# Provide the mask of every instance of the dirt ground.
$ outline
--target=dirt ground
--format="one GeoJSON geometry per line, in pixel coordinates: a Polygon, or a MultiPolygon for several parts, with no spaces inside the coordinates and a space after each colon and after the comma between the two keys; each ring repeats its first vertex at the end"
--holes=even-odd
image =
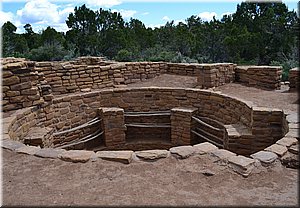
{"type": "MultiPolygon", "coordinates": [[[[247,178],[242,177],[226,167],[221,165],[210,156],[193,156],[187,159],[179,160],[171,157],[153,162],[134,162],[128,165],[119,163],[100,160],[94,162],[90,161],[83,164],[64,162],[60,160],[44,159],[26,155],[16,154],[7,150],[2,150],[2,170],[3,174],[2,189],[2,204],[8,206],[106,206],[110,205],[135,206],[151,205],[156,206],[227,206],[231,205],[238,206],[277,206],[281,207],[291,206],[295,207],[299,204],[298,185],[298,170],[285,168],[278,162],[271,167],[260,167],[247,178]],[[212,172],[213,176],[207,176],[202,172],[212,172]]],[[[296,92],[289,92],[284,89],[277,91],[268,91],[246,87],[242,85],[233,83],[214,89],[252,102],[259,106],[274,107],[283,109],[289,112],[296,112],[298,108],[298,96],[296,92]]],[[[128,86],[160,86],[195,87],[196,82],[195,78],[169,75],[163,75],[154,79],[139,83],[132,84],[128,86]]]]}

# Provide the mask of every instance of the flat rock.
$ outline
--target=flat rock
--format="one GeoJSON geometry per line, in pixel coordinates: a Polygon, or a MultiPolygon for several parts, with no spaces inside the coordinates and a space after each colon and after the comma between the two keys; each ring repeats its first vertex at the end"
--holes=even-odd
{"type": "Polygon", "coordinates": [[[289,132],[284,136],[288,137],[292,137],[299,138],[299,136],[300,130],[298,129],[290,129],[289,132]]]}
{"type": "Polygon", "coordinates": [[[281,159],[281,161],[282,165],[283,165],[289,168],[299,169],[299,159],[298,155],[293,154],[288,152],[288,153],[284,155],[281,159]]]}
{"type": "Polygon", "coordinates": [[[273,163],[278,157],[275,153],[267,151],[260,151],[250,155],[253,159],[256,159],[260,161],[263,165],[267,165],[273,163]]]}
{"type": "Polygon", "coordinates": [[[199,144],[193,145],[193,147],[195,154],[200,154],[200,155],[209,153],[219,148],[214,145],[208,142],[203,142],[205,143],[201,143],[199,144]]]}
{"type": "Polygon", "coordinates": [[[19,148],[26,146],[26,145],[20,142],[11,140],[3,140],[1,144],[2,148],[11,150],[13,151],[19,148]]]}
{"type": "Polygon", "coordinates": [[[299,123],[299,115],[296,113],[292,113],[288,115],[287,114],[286,120],[291,123],[299,123]]]}
{"type": "Polygon", "coordinates": [[[56,149],[48,148],[45,148],[41,149],[34,154],[35,156],[43,158],[54,158],[52,159],[58,158],[60,154],[66,151],[67,150],[61,149],[56,149]]]}
{"type": "Polygon", "coordinates": [[[170,148],[170,153],[174,155],[176,157],[180,159],[184,159],[189,157],[190,156],[194,153],[194,148],[191,146],[180,146],[176,147],[170,148]]]}
{"type": "Polygon", "coordinates": [[[77,150],[71,150],[63,152],[57,156],[62,160],[70,162],[81,162],[83,163],[89,161],[91,157],[95,154],[93,151],[77,150]]]}
{"type": "Polygon", "coordinates": [[[132,161],[133,157],[133,151],[123,151],[119,150],[121,151],[98,151],[96,154],[96,156],[102,159],[113,161],[119,162],[123,163],[128,164],[132,161]]]}
{"type": "Polygon", "coordinates": [[[288,151],[287,147],[277,144],[274,144],[270,146],[265,149],[265,151],[269,151],[275,153],[281,157],[288,151]]]}
{"type": "Polygon", "coordinates": [[[27,154],[29,155],[33,155],[38,151],[40,150],[40,147],[32,146],[24,146],[22,147],[21,147],[15,150],[17,153],[27,154]]]}
{"type": "Polygon", "coordinates": [[[147,150],[143,151],[137,151],[135,152],[136,156],[145,160],[156,160],[161,158],[165,158],[168,157],[169,153],[169,151],[165,150],[147,150]]]}
{"type": "Polygon", "coordinates": [[[228,158],[228,162],[231,167],[232,167],[234,171],[246,177],[251,173],[254,167],[255,161],[254,159],[248,158],[244,156],[239,155],[237,156],[233,156],[228,158]]]}
{"type": "Polygon", "coordinates": [[[288,151],[294,154],[297,154],[298,156],[299,152],[299,146],[297,143],[296,145],[292,145],[292,146],[288,148],[288,151]]]}
{"type": "Polygon", "coordinates": [[[276,144],[277,144],[288,147],[292,146],[293,144],[297,144],[298,140],[296,138],[292,137],[283,137],[283,138],[277,141],[276,144]]]}
{"type": "Polygon", "coordinates": [[[223,149],[218,149],[213,151],[212,150],[211,155],[216,157],[222,160],[226,160],[231,157],[234,156],[236,156],[236,154],[227,150],[223,149]]]}

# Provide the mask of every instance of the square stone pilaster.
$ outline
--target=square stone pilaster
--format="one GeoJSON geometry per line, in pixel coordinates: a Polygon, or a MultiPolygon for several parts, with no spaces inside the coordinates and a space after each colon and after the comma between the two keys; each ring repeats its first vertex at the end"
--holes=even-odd
{"type": "Polygon", "coordinates": [[[191,136],[192,122],[192,116],[196,115],[196,113],[198,109],[196,108],[187,108],[177,107],[179,108],[175,108],[171,109],[171,140],[172,144],[177,145],[190,145],[192,140],[191,136]]]}
{"type": "Polygon", "coordinates": [[[99,114],[101,119],[102,117],[101,127],[104,131],[103,136],[106,147],[110,147],[118,145],[125,144],[125,130],[126,130],[124,118],[124,110],[121,108],[116,108],[114,107],[110,108],[104,107],[99,109],[99,114]]]}

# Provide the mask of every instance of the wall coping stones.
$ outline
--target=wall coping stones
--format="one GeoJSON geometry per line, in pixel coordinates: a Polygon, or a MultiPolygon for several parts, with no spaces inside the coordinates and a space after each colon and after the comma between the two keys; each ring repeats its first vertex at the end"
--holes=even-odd
{"type": "Polygon", "coordinates": [[[208,142],[203,142],[205,143],[201,143],[199,144],[193,145],[195,155],[196,154],[200,154],[200,155],[209,153],[217,149],[218,149],[218,147],[208,142]]]}
{"type": "Polygon", "coordinates": [[[62,160],[70,162],[79,162],[84,163],[90,160],[91,158],[91,157],[96,153],[92,151],[80,150],[70,150],[68,151],[62,152],[58,157],[62,160]]]}
{"type": "Polygon", "coordinates": [[[287,147],[277,144],[274,144],[264,149],[267,151],[273,152],[275,153],[281,157],[288,151],[287,147]]]}
{"type": "Polygon", "coordinates": [[[277,154],[273,153],[274,152],[264,151],[261,151],[257,152],[249,156],[252,157],[254,159],[256,159],[260,161],[263,165],[267,165],[272,163],[278,158],[277,154]]]}
{"type": "Polygon", "coordinates": [[[142,151],[135,151],[135,155],[139,158],[147,161],[148,160],[155,160],[163,158],[167,158],[169,155],[169,151],[167,150],[146,150],[142,151]]]}
{"type": "Polygon", "coordinates": [[[289,147],[293,145],[298,143],[298,140],[296,138],[292,137],[283,137],[283,138],[277,141],[276,144],[278,144],[284,146],[289,147]]]}
{"type": "Polygon", "coordinates": [[[34,155],[38,157],[45,158],[50,158],[54,159],[59,157],[60,154],[66,151],[67,150],[61,149],[45,148],[41,148],[43,149],[38,150],[34,155]]]}
{"type": "Polygon", "coordinates": [[[194,148],[192,146],[188,145],[184,146],[182,146],[174,147],[170,148],[170,153],[174,155],[176,157],[180,159],[185,159],[191,156],[194,152],[194,148]]]}
{"type": "Polygon", "coordinates": [[[212,150],[211,155],[212,155],[218,158],[223,161],[226,161],[227,163],[228,158],[233,157],[231,156],[236,156],[236,154],[227,150],[223,149],[217,149],[213,151],[212,150]]]}
{"type": "Polygon", "coordinates": [[[133,159],[133,151],[121,150],[119,151],[100,151],[96,152],[96,157],[106,160],[114,161],[119,162],[126,164],[130,164],[133,159]]]}
{"type": "Polygon", "coordinates": [[[24,146],[22,147],[21,147],[15,150],[17,153],[27,154],[29,155],[33,155],[38,151],[40,150],[40,147],[32,146],[24,146]]]}
{"type": "Polygon", "coordinates": [[[14,151],[19,148],[26,146],[26,145],[20,142],[12,140],[3,140],[1,143],[2,148],[12,150],[10,151],[14,151]]]}
{"type": "Polygon", "coordinates": [[[299,145],[298,144],[296,145],[292,145],[292,146],[288,148],[288,151],[294,154],[299,154],[299,145]]]}
{"type": "Polygon", "coordinates": [[[228,158],[228,162],[233,169],[233,170],[237,172],[245,177],[246,177],[250,174],[254,167],[255,161],[254,159],[248,158],[244,156],[239,155],[237,156],[233,156],[228,158]]]}

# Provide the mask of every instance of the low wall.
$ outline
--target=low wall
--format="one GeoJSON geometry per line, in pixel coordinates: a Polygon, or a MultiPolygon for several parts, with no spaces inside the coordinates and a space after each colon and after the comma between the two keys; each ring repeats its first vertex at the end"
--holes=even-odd
{"type": "Polygon", "coordinates": [[[3,111],[7,111],[12,110],[19,109],[32,106],[36,106],[52,100],[51,88],[44,79],[43,73],[38,73],[35,69],[35,62],[30,61],[20,58],[7,58],[1,60],[2,68],[2,90],[3,94],[2,101],[2,107],[3,111]]]}
{"type": "Polygon", "coordinates": [[[235,80],[238,82],[244,83],[250,86],[258,87],[266,89],[280,89],[280,84],[282,69],[282,67],[278,66],[237,66],[235,70],[235,80]]]}
{"type": "Polygon", "coordinates": [[[290,69],[289,74],[289,78],[290,86],[289,84],[290,88],[294,89],[293,88],[299,89],[299,82],[300,72],[299,68],[295,67],[297,68],[290,69]]]}
{"type": "Polygon", "coordinates": [[[240,136],[233,137],[229,138],[237,142],[233,145],[227,147],[236,152],[240,151],[251,153],[262,149],[274,143],[274,141],[284,136],[287,131],[284,127],[285,116],[282,111],[269,109],[257,109],[253,107],[245,102],[229,96],[205,90],[196,89],[168,88],[162,88],[151,87],[147,88],[135,88],[111,89],[75,95],[70,95],[52,100],[54,104],[39,109],[35,106],[32,110],[17,116],[16,120],[13,121],[9,129],[11,138],[17,140],[22,140],[23,134],[26,134],[26,129],[38,124],[41,128],[46,127],[53,128],[55,132],[71,128],[87,122],[98,115],[96,110],[102,107],[116,107],[124,109],[125,112],[134,111],[142,112],[145,111],[164,111],[169,110],[175,107],[183,107],[196,109],[199,116],[207,117],[218,121],[226,125],[237,124],[245,128],[251,133],[252,137],[249,139],[239,143],[240,136]]]}

